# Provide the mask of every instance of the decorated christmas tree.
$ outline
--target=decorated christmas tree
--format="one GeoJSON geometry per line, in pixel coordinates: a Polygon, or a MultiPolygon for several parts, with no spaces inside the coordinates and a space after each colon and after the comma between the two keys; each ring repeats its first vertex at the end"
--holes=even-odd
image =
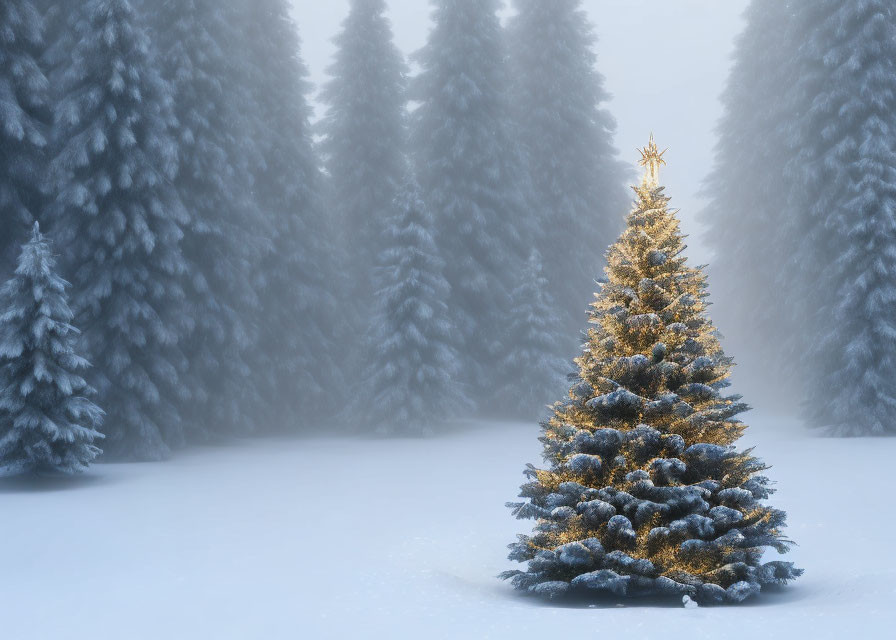
{"type": "Polygon", "coordinates": [[[511,545],[510,559],[529,563],[526,571],[508,571],[501,575],[520,589],[551,598],[574,592],[605,592],[629,596],[665,594],[708,602],[739,602],[757,594],[764,585],[785,583],[803,573],[787,561],[761,562],[766,546],[785,553],[791,543],[782,533],[786,515],[762,502],[772,493],[763,462],[733,446],[747,427],[735,417],[747,409],[738,396],[724,394],[733,360],[724,355],[707,312],[707,284],[702,270],[687,265],[683,235],[657,177],[664,158],[652,140],[642,152],[642,165],[648,168],[624,233],[608,252],[607,280],[593,302],[587,342],[578,363],[580,373],[566,400],[555,405],[552,417],[543,424],[545,470],[529,465],[521,494],[525,502],[509,504],[517,517],[538,520],[533,534],[511,545]]]}
{"type": "Polygon", "coordinates": [[[55,274],[55,261],[48,245],[35,222],[31,239],[23,248],[14,277],[0,289],[0,432],[0,476],[37,472],[55,472],[72,473],[84,471],[101,451],[94,443],[103,437],[97,430],[102,420],[102,411],[86,397],[93,392],[82,377],[88,363],[73,351],[78,331],[70,324],[74,315],[68,306],[65,281],[55,274]]]}

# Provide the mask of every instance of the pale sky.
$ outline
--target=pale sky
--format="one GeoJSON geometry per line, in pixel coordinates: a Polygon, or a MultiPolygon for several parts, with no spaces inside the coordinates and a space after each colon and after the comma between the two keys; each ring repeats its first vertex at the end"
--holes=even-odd
{"type": "MultiPolygon", "coordinates": [[[[700,230],[693,218],[703,203],[697,194],[711,166],[715,124],[722,112],[718,99],[725,83],[735,38],[742,28],[741,15],[749,0],[584,0],[598,36],[598,66],[614,99],[607,105],[619,123],[615,141],[621,160],[634,164],[639,156],[635,148],[645,145],[652,131],[661,147],[669,147],[663,181],[675,207],[680,207],[684,230],[691,235],[689,256],[698,263],[710,260],[698,241],[700,230]]],[[[293,0],[294,14],[304,42],[303,53],[316,88],[326,80],[325,70],[334,51],[332,40],[348,10],[349,0],[293,0]]],[[[397,45],[408,54],[424,45],[430,25],[428,0],[390,0],[389,5],[397,45]]]]}

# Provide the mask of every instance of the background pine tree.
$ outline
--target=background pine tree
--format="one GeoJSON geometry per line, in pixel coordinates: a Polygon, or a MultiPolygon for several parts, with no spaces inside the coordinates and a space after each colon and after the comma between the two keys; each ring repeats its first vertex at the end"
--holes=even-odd
{"type": "Polygon", "coordinates": [[[241,433],[253,430],[263,403],[248,357],[259,342],[257,312],[260,304],[257,269],[268,252],[273,231],[253,192],[253,168],[259,162],[255,136],[262,128],[247,88],[245,50],[233,51],[242,41],[240,6],[236,3],[210,0],[186,0],[182,2],[144,3],[144,14],[151,23],[164,79],[172,84],[178,131],[177,142],[182,166],[174,183],[191,218],[182,245],[189,268],[186,290],[195,329],[184,347],[190,363],[185,382],[191,398],[182,408],[183,417],[199,435],[241,433]]]}
{"type": "Polygon", "coordinates": [[[513,306],[508,315],[508,326],[509,346],[505,351],[501,363],[502,370],[515,372],[496,390],[493,408],[498,415],[530,419],[543,417],[547,406],[562,391],[572,367],[562,355],[564,351],[559,335],[563,326],[543,271],[541,255],[533,248],[523,273],[521,283],[512,294],[513,306]]]}
{"type": "Polygon", "coordinates": [[[415,55],[422,69],[413,82],[412,98],[421,102],[413,114],[412,149],[424,197],[436,219],[436,242],[446,263],[446,278],[453,284],[448,311],[457,330],[456,348],[463,356],[463,375],[480,401],[488,398],[498,379],[497,362],[507,340],[505,321],[511,298],[536,233],[519,149],[509,130],[508,77],[497,0],[439,0],[434,3],[434,27],[424,48],[415,55]]]}
{"type": "Polygon", "coordinates": [[[782,168],[787,158],[794,156],[786,133],[796,111],[791,88],[798,73],[793,61],[800,39],[790,40],[788,35],[797,5],[779,0],[753,0],[745,15],[748,24],[738,40],[734,62],[722,99],[725,111],[719,124],[714,166],[705,186],[709,201],[701,217],[707,228],[703,239],[716,256],[708,270],[716,286],[715,318],[725,329],[725,343],[740,354],[743,378],[770,403],[777,402],[790,411],[794,395],[801,396],[800,379],[794,368],[799,350],[796,338],[802,318],[790,306],[779,303],[799,286],[792,280],[797,266],[792,263],[794,243],[803,243],[788,220],[787,195],[792,187],[782,168]],[[772,362],[777,370],[789,372],[786,383],[763,375],[772,362]]]}
{"type": "Polygon", "coordinates": [[[841,435],[893,433],[896,385],[890,373],[896,354],[893,350],[896,258],[893,215],[895,133],[890,125],[896,93],[896,67],[892,60],[896,27],[896,10],[886,2],[774,2],[754,0],[747,14],[748,26],[741,40],[725,98],[726,114],[721,124],[716,164],[707,187],[712,199],[703,217],[710,226],[706,237],[718,256],[712,271],[720,292],[717,308],[734,345],[745,353],[745,378],[766,397],[789,402],[795,396],[804,399],[806,422],[841,435]],[[783,373],[773,384],[758,382],[770,364],[783,373]]]}
{"type": "Polygon", "coordinates": [[[372,325],[367,335],[366,347],[369,363],[361,390],[362,401],[353,411],[365,427],[372,427],[380,433],[430,434],[444,422],[469,412],[472,406],[459,382],[461,364],[452,342],[453,329],[447,303],[451,288],[443,276],[444,263],[438,254],[433,238],[433,218],[422,198],[415,179],[409,175],[395,203],[382,241],[383,247],[376,276],[380,284],[372,325]]]}
{"type": "Polygon", "coordinates": [[[643,157],[649,172],[640,188],[625,231],[608,252],[607,280],[594,303],[587,345],[579,360],[579,380],[543,427],[545,469],[528,468],[521,495],[526,502],[511,504],[517,517],[538,519],[534,534],[511,545],[510,559],[528,562],[528,570],[502,573],[518,588],[553,597],[572,590],[609,592],[619,595],[667,594],[713,601],[739,602],[758,593],[763,585],[784,583],[803,573],[782,560],[760,563],[764,546],[784,552],[790,543],[781,533],[786,514],[761,503],[771,492],[761,461],[733,446],[746,427],[735,417],[747,408],[738,397],[724,395],[732,360],[724,355],[706,311],[706,278],[700,270],[687,265],[682,234],[657,179],[662,157],[652,140],[643,157]]]}
{"type": "Polygon", "coordinates": [[[188,329],[183,282],[187,268],[181,252],[182,227],[190,221],[172,182],[177,170],[177,148],[169,131],[172,126],[170,86],[160,79],[149,53],[148,40],[128,0],[88,0],[72,13],[53,51],[55,67],[51,75],[57,104],[53,139],[52,182],[56,197],[51,214],[57,239],[65,248],[65,265],[73,280],[77,323],[84,331],[83,348],[94,365],[91,377],[107,415],[105,451],[114,458],[159,460],[186,443],[185,430],[177,405],[186,361],[178,345],[188,329]]]}
{"type": "Polygon", "coordinates": [[[94,443],[104,437],[97,431],[102,419],[102,411],[87,398],[93,392],[81,375],[88,366],[88,362],[76,354],[74,347],[78,331],[70,324],[74,316],[67,303],[66,284],[55,272],[55,259],[36,222],[30,240],[22,249],[15,275],[0,290],[0,476],[37,472],[57,472],[72,473],[84,471],[101,451],[94,443]]]}
{"type": "MultiPolygon", "coordinates": [[[[327,108],[319,127],[323,137],[320,148],[328,176],[327,211],[339,230],[340,251],[347,276],[342,312],[348,319],[346,342],[354,341],[352,336],[362,336],[368,331],[376,286],[374,272],[382,247],[383,232],[403,177],[406,146],[406,66],[403,55],[394,44],[391,25],[386,15],[387,6],[385,0],[352,0],[349,14],[335,40],[337,48],[334,61],[328,69],[330,77],[320,96],[327,108]]],[[[359,370],[357,359],[358,350],[349,350],[344,356],[349,371],[359,370]]]]}
{"type": "Polygon", "coordinates": [[[787,38],[801,43],[795,62],[800,71],[792,89],[797,99],[806,98],[787,132],[791,147],[797,150],[784,169],[792,185],[788,207],[787,239],[797,268],[790,292],[802,322],[794,331],[799,338],[801,373],[805,375],[807,422],[840,435],[880,435],[896,433],[896,287],[896,114],[896,6],[885,0],[846,3],[822,0],[799,5],[799,13],[787,38]]]}
{"type": "Polygon", "coordinates": [[[9,273],[14,266],[16,254],[34,220],[39,219],[44,201],[42,180],[45,174],[47,133],[51,119],[48,79],[40,59],[45,46],[44,33],[44,21],[38,6],[30,0],[5,0],[0,7],[0,150],[0,251],[0,272],[9,273]]]}
{"type": "Polygon", "coordinates": [[[603,107],[610,97],[596,68],[595,34],[580,0],[513,0],[516,13],[508,25],[509,58],[511,62],[514,132],[525,153],[527,173],[535,194],[534,214],[539,234],[534,244],[542,256],[545,275],[562,324],[556,328],[562,354],[572,356],[579,345],[585,314],[582,303],[591,291],[603,258],[594,248],[608,246],[622,227],[617,213],[625,206],[626,196],[623,186],[623,170],[611,141],[616,122],[603,107]]]}
{"type": "Polygon", "coordinates": [[[307,70],[300,54],[301,44],[295,23],[290,19],[288,3],[283,0],[248,0],[243,5],[248,74],[247,79],[260,127],[253,142],[260,153],[254,177],[256,199],[269,222],[270,244],[264,260],[254,268],[261,303],[256,312],[260,343],[249,359],[255,376],[259,379],[265,410],[263,414],[277,426],[293,429],[317,420],[328,405],[331,391],[340,386],[342,372],[337,364],[342,350],[337,340],[336,296],[342,288],[333,284],[345,280],[338,273],[331,212],[322,205],[322,181],[313,147],[308,96],[311,90],[307,70]]]}

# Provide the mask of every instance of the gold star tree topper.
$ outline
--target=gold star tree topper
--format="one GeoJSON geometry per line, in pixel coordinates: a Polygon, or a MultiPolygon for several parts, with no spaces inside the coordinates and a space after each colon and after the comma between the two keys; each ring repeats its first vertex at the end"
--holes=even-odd
{"type": "Polygon", "coordinates": [[[649,144],[644,148],[639,150],[642,156],[639,165],[647,168],[642,181],[643,186],[649,188],[655,188],[659,186],[659,174],[660,166],[666,164],[663,157],[668,148],[660,152],[655,142],[653,134],[651,134],[649,144]]]}

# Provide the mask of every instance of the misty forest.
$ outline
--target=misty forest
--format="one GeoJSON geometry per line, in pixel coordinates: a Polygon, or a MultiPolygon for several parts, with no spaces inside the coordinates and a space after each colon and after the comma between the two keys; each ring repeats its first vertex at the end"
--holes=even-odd
{"type": "Polygon", "coordinates": [[[739,0],[724,8],[708,0],[509,0],[339,0],[0,0],[0,500],[5,638],[561,638],[605,629],[637,637],[751,637],[880,637],[895,621],[887,489],[896,433],[896,7],[891,0],[739,0]],[[712,54],[720,78],[688,68],[688,33],[713,33],[726,48],[712,54]],[[638,150],[620,144],[620,116],[637,134],[638,150]],[[306,65],[308,35],[329,44],[306,65]],[[661,58],[680,64],[681,77],[663,78],[661,58]],[[333,32],[317,36],[323,14],[337,16],[333,32]],[[606,32],[626,16],[638,29],[606,32]]]}

